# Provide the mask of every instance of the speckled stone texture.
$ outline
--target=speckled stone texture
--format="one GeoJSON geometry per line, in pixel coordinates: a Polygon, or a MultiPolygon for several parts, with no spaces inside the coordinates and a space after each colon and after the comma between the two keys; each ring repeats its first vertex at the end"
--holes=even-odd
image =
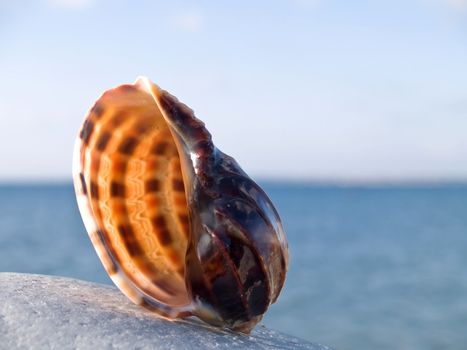
{"type": "Polygon", "coordinates": [[[67,278],[37,275],[9,273],[0,273],[0,349],[178,349],[291,349],[332,350],[328,347],[311,343],[259,326],[248,336],[216,330],[193,319],[174,322],[165,320],[133,304],[117,288],[67,278]]]}

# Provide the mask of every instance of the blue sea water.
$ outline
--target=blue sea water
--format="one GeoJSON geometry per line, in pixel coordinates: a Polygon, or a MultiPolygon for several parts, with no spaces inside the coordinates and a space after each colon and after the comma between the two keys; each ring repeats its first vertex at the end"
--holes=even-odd
{"type": "MultiPolygon", "coordinates": [[[[277,303],[273,305],[263,321],[265,325],[281,331],[343,350],[360,349],[397,349],[402,350],[467,349],[467,186],[365,188],[361,187],[328,187],[293,184],[272,184],[264,183],[264,187],[277,206],[283,219],[290,246],[290,266],[285,287],[277,303]]],[[[11,271],[61,275],[105,283],[111,283],[95,254],[80,218],[71,184],[53,185],[0,185],[0,271],[11,271]]]]}

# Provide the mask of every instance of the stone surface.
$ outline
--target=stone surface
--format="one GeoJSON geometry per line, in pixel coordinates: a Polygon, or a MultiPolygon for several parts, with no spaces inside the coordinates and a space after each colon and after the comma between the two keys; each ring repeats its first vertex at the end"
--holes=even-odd
{"type": "Polygon", "coordinates": [[[205,325],[194,319],[173,322],[165,320],[131,303],[119,290],[114,287],[59,277],[9,273],[0,273],[0,349],[165,349],[294,349],[331,350],[328,347],[311,343],[259,326],[249,336],[217,330],[205,325]]]}

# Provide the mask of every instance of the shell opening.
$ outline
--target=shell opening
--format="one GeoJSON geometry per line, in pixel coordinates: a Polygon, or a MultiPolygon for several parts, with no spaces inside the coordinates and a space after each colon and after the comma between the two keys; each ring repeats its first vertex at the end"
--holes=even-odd
{"type": "MultiPolygon", "coordinates": [[[[82,195],[87,197],[89,215],[83,219],[92,221],[98,232],[89,232],[98,253],[108,273],[125,293],[133,299],[144,300],[148,298],[171,307],[178,307],[190,304],[185,282],[185,258],[189,236],[189,220],[180,157],[173,136],[144,79],[133,85],[124,85],[104,93],[89,112],[80,134],[80,147],[78,151],[79,172],[74,175],[81,183],[82,195]]],[[[154,84],[149,88],[158,89],[154,84]]]]}

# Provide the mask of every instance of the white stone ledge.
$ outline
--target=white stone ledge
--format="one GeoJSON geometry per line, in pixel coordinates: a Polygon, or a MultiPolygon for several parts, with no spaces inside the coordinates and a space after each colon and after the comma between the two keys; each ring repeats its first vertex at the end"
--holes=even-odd
{"type": "Polygon", "coordinates": [[[248,336],[220,331],[204,325],[194,320],[172,322],[162,319],[140,307],[134,305],[114,287],[60,277],[11,273],[0,273],[0,349],[177,349],[293,349],[330,350],[330,348],[302,340],[259,326],[248,336]]]}

